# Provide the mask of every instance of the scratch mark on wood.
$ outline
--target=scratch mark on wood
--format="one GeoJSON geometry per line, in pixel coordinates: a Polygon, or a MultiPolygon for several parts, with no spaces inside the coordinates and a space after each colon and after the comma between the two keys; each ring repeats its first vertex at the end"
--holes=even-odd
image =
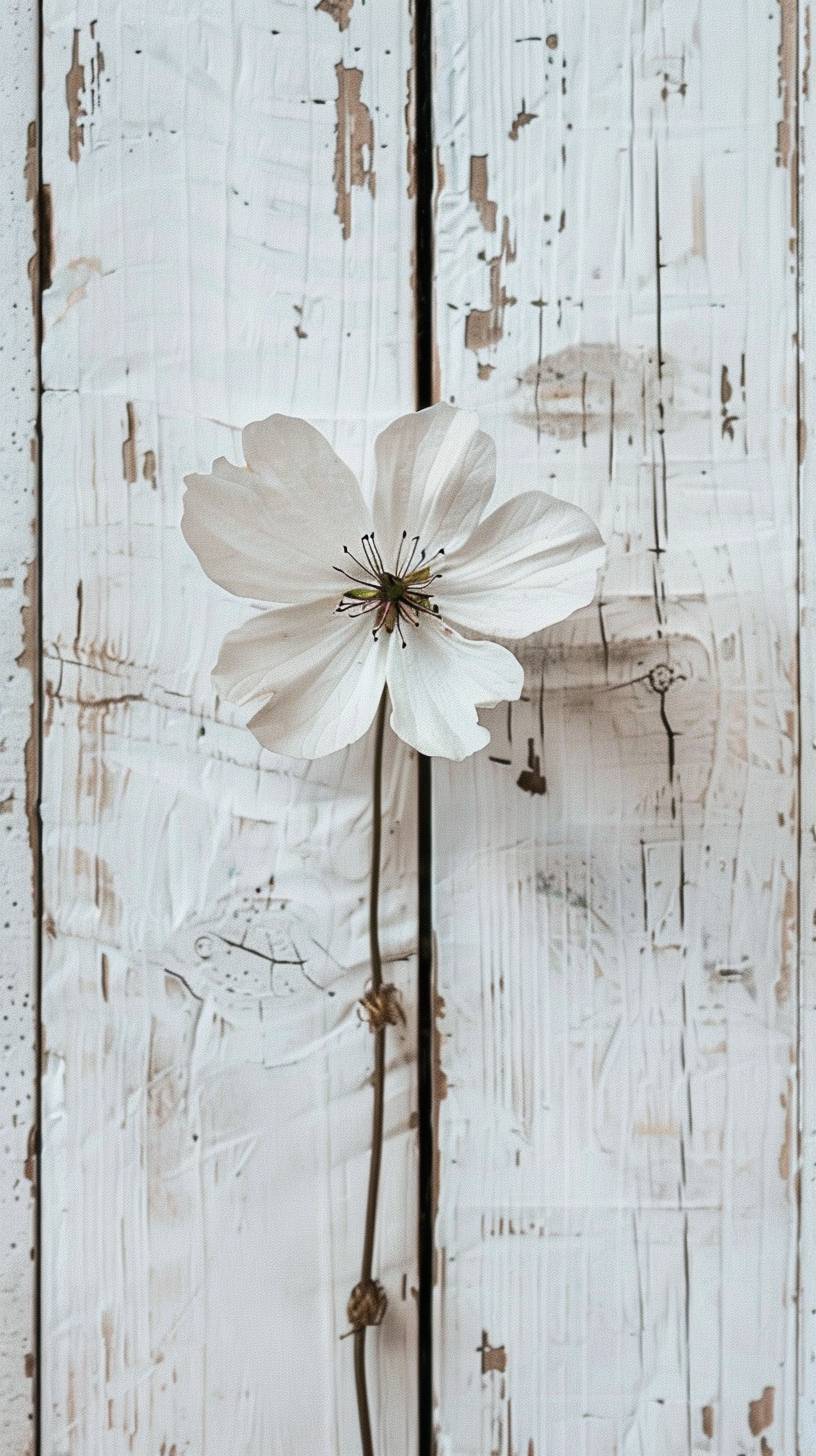
{"type": "Polygon", "coordinates": [[[791,993],[792,971],[795,961],[797,942],[797,889],[794,879],[786,877],[781,916],[780,972],[775,987],[776,1003],[781,1006],[787,1003],[791,993]]]}
{"type": "Polygon", "coordinates": [[[74,848],[74,873],[79,881],[86,880],[92,888],[94,904],[99,913],[100,927],[110,932],[116,930],[120,923],[122,910],[121,900],[115,890],[111,866],[98,855],[91,855],[79,846],[74,848]]]}
{"type": "Polygon", "coordinates": [[[788,1093],[780,1093],[780,1104],[785,1113],[783,1139],[779,1150],[778,1163],[779,1174],[783,1182],[787,1183],[790,1177],[791,1165],[791,1140],[792,1128],[791,1105],[792,1101],[791,1088],[789,1078],[788,1093]]]}
{"type": "Polygon", "coordinates": [[[732,397],[733,391],[727,366],[723,365],[721,369],[720,395],[721,407],[721,436],[734,440],[734,425],[739,419],[738,415],[729,413],[728,405],[732,397]]]}
{"type": "Polygon", "coordinates": [[[754,1436],[758,1436],[774,1422],[774,1411],[775,1387],[766,1386],[758,1399],[749,1402],[748,1413],[748,1420],[750,1432],[754,1436]]]}
{"type": "Polygon", "coordinates": [[[85,131],[82,119],[87,115],[82,102],[85,83],[85,70],[79,59],[79,46],[80,30],[75,28],[73,32],[71,64],[66,76],[65,89],[69,121],[68,132],[68,156],[72,162],[78,163],[85,138],[85,131]]]}
{"type": "Polygon", "coordinates": [[[516,303],[516,299],[508,294],[502,278],[503,265],[515,260],[515,249],[510,245],[509,230],[509,219],[505,216],[503,223],[501,246],[498,254],[488,260],[489,275],[490,305],[487,309],[471,309],[467,315],[465,327],[465,346],[476,353],[482,349],[495,346],[503,337],[505,309],[516,303]]]}
{"type": "Polygon", "coordinates": [[[797,0],[779,0],[780,38],[778,49],[778,95],[782,103],[782,114],[777,124],[776,137],[776,166],[788,167],[791,159],[793,144],[792,120],[794,111],[796,87],[797,0]]]}
{"type": "Polygon", "coordinates": [[[317,11],[326,13],[336,22],[341,32],[347,30],[354,0],[320,0],[315,8],[317,11]]]}
{"type": "Polygon", "coordinates": [[[509,139],[515,142],[518,138],[521,130],[537,118],[537,113],[526,111],[524,99],[522,99],[520,110],[516,113],[508,133],[509,139]]]}
{"type": "Polygon", "coordinates": [[[90,23],[90,31],[91,37],[95,42],[95,50],[90,60],[90,84],[89,93],[91,109],[91,115],[98,111],[101,103],[101,87],[102,79],[105,69],[105,59],[98,40],[96,38],[96,27],[98,22],[95,20],[90,23]]]}
{"type": "Polygon", "coordinates": [[[84,587],[81,579],[77,581],[76,590],[76,600],[77,604],[76,613],[76,625],[73,643],[73,650],[75,658],[79,658],[82,635],[83,614],[84,602],[84,587]]]}
{"type": "Polygon", "coordinates": [[[26,1158],[23,1165],[23,1173],[26,1180],[35,1185],[37,1180],[37,1165],[38,1135],[36,1125],[32,1125],[29,1130],[27,1141],[26,1158]]]}
{"type": "Polygon", "coordinates": [[[370,112],[361,99],[363,72],[357,68],[348,68],[341,62],[335,67],[338,89],[336,104],[336,144],[334,174],[336,198],[335,212],[340,221],[344,241],[350,238],[352,221],[351,188],[367,186],[371,196],[375,196],[376,176],[373,165],[374,129],[370,112]]]}
{"type": "MultiPolygon", "coordinates": [[[[406,69],[406,99],[403,113],[406,139],[406,150],[407,198],[414,199],[416,192],[415,98],[415,72],[413,63],[406,69]]],[[[410,49],[413,57],[415,40],[413,17],[410,39],[410,49]]],[[[412,288],[416,281],[412,280],[412,288]]]]}
{"type": "Polygon", "coordinates": [[[124,481],[128,484],[134,484],[137,478],[136,439],[136,421],[134,404],[128,400],[126,404],[126,422],[127,432],[122,447],[122,461],[124,481]]]}
{"type": "Polygon", "coordinates": [[[706,244],[705,197],[702,177],[697,177],[693,183],[692,192],[692,255],[703,259],[707,257],[706,244]]]}
{"type": "Polygon", "coordinates": [[[658,529],[655,523],[655,549],[665,544],[668,534],[667,468],[665,437],[665,415],[663,374],[664,370],[662,304],[662,249],[659,155],[656,146],[654,159],[655,171],[655,306],[657,393],[657,432],[660,460],[660,470],[663,536],[661,544],[658,529]]]}
{"type": "Polygon", "coordinates": [[[26,154],[24,168],[24,173],[26,188],[26,202],[32,202],[36,200],[38,187],[38,154],[37,123],[35,119],[28,123],[27,131],[26,154]]]}
{"type": "Polygon", "coordinates": [[[448,1079],[443,1065],[442,1052],[444,1036],[440,1024],[445,1015],[445,999],[434,987],[434,1007],[432,1055],[434,1084],[433,1107],[434,1140],[433,1145],[434,1150],[433,1175],[434,1184],[433,1193],[434,1217],[436,1217],[439,1203],[441,1168],[441,1148],[439,1136],[440,1115],[441,1105],[448,1095],[448,1079]]]}
{"type": "Polygon", "coordinates": [[[545,795],[547,788],[546,778],[541,772],[541,763],[540,756],[534,752],[534,738],[528,738],[528,753],[527,768],[522,771],[517,780],[517,786],[532,795],[545,795]]]}
{"type": "Polygon", "coordinates": [[[481,1373],[486,1374],[492,1372],[504,1373],[507,1368],[507,1356],[505,1346],[494,1346],[490,1343],[487,1331],[482,1330],[482,1344],[476,1349],[481,1355],[481,1373]]]}
{"type": "Polygon", "coordinates": [[[37,711],[33,696],[36,668],[36,658],[39,646],[38,611],[38,563],[35,557],[27,565],[20,609],[22,648],[15,660],[17,666],[29,673],[32,687],[32,698],[30,710],[30,728],[24,751],[26,790],[26,812],[29,844],[32,854],[32,889],[33,903],[37,904],[36,865],[39,842],[39,810],[38,806],[39,784],[38,751],[39,728],[37,711]]]}
{"type": "Polygon", "coordinates": [[[483,227],[487,232],[495,232],[497,223],[497,203],[488,198],[488,161],[487,154],[470,156],[469,197],[476,207],[483,227]]]}
{"type": "Polygon", "coordinates": [[[796,97],[797,91],[798,7],[797,0],[778,0],[780,12],[780,40],[778,50],[778,92],[782,105],[782,115],[777,124],[776,145],[776,164],[789,170],[790,178],[790,219],[789,252],[795,256],[797,245],[799,193],[798,143],[795,127],[796,97]]]}

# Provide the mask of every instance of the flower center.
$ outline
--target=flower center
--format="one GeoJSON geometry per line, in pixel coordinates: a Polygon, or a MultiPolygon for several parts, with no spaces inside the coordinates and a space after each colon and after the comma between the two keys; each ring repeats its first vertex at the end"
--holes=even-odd
{"type": "Polygon", "coordinates": [[[420,549],[418,536],[410,539],[404,530],[392,571],[386,568],[372,531],[361,537],[359,555],[352,553],[347,546],[343,547],[344,556],[354,570],[334,566],[335,570],[353,584],[346,588],[335,611],[356,617],[372,613],[372,629],[375,641],[382,630],[390,634],[397,630],[403,647],[407,646],[403,629],[405,623],[417,628],[423,613],[434,617],[440,612],[429,589],[442,573],[433,569],[445,555],[443,547],[428,558],[424,549],[420,549]]]}

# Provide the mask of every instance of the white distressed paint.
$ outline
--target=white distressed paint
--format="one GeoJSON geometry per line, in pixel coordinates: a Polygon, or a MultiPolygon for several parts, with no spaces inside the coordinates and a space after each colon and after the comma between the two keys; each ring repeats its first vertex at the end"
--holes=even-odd
{"type": "MultiPolygon", "coordinates": [[[[803,612],[802,1241],[797,1247],[795,683],[796,281],[791,247],[796,87],[810,65],[807,6],[575,5],[436,0],[440,176],[439,311],[442,396],[477,405],[499,441],[506,490],[546,482],[600,516],[612,547],[600,613],[589,611],[526,650],[532,702],[495,715],[494,758],[436,771],[442,1065],[438,1384],[440,1447],[448,1456],[703,1453],[804,1456],[816,1445],[813,1304],[812,882],[813,614],[803,612]],[[466,315],[491,306],[510,295],[496,343],[465,347],[466,315]],[[662,379],[656,370],[655,161],[661,178],[662,379]],[[531,798],[514,781],[538,759],[548,792],[531,798]],[[667,517],[651,512],[664,438],[667,517]],[[662,688],[676,755],[670,784],[662,688]]],[[[368,1132],[368,1043],[352,1005],[365,974],[366,763],[364,746],[309,770],[264,756],[211,694],[207,671],[221,636],[244,612],[204,583],[177,535],[182,470],[237,449],[237,426],[274,407],[310,415],[358,465],[381,421],[411,405],[410,217],[403,118],[409,52],[403,5],[354,2],[346,29],[308,3],[71,7],[47,0],[45,178],[55,194],[54,284],[46,298],[46,704],[45,1453],[354,1451],[349,1342],[336,1342],[356,1268],[368,1132]],[[339,212],[334,188],[336,65],[359,68],[375,144],[339,212]],[[69,138],[66,76],[83,110],[69,138]]],[[[29,1444],[31,1190],[22,1175],[31,1133],[33,940],[24,747],[30,736],[31,636],[34,484],[32,326],[26,266],[34,244],[22,169],[36,95],[33,15],[19,4],[3,84],[2,272],[11,297],[3,453],[4,499],[2,804],[11,799],[4,890],[12,1033],[4,1058],[0,1433],[12,1456],[29,1444]]],[[[382,1266],[393,1304],[374,1369],[387,1395],[383,1451],[413,1450],[412,1228],[411,1041],[404,1040],[391,1076],[382,1266]]],[[[411,765],[392,760],[388,793],[402,820],[387,862],[387,943],[394,956],[409,953],[414,910],[411,765]]],[[[814,527],[807,453],[802,476],[804,583],[809,586],[814,527]]],[[[498,326],[475,315],[470,342],[498,326]]]]}
{"type": "MultiPolygon", "coordinates": [[[[801,579],[800,624],[800,743],[801,747],[800,976],[799,1069],[801,1088],[799,1130],[801,1157],[800,1190],[799,1349],[798,1353],[799,1407],[799,1449],[803,1453],[816,1448],[816,1300],[813,1295],[816,1270],[816,1096],[814,1054],[816,1031],[816,598],[816,496],[813,443],[804,427],[801,440],[800,499],[801,579]]],[[[801,412],[805,426],[812,417],[816,392],[816,363],[809,353],[816,338],[816,324],[806,284],[816,268],[816,182],[805,166],[813,130],[813,80],[811,60],[811,6],[802,5],[799,17],[800,189],[800,280],[801,412]]]]}
{"type": "MultiPolygon", "coordinates": [[[[403,112],[410,55],[408,14],[402,0],[353,7],[345,29],[310,0],[261,0],[73,5],[47,0],[45,60],[45,172],[54,197],[54,283],[44,303],[45,643],[48,699],[44,798],[46,906],[43,1261],[44,1451],[51,1455],[267,1456],[353,1450],[357,1441],[350,1341],[342,1342],[347,1295],[358,1276],[369,1147],[371,1036],[354,1008],[367,976],[366,906],[370,811],[367,744],[313,766],[263,754],[234,711],[215,701],[208,674],[222,637],[248,610],[207,583],[179,532],[182,474],[222,453],[240,459],[239,425],[277,409],[305,415],[324,428],[356,468],[385,420],[412,407],[411,219],[403,112]],[[336,162],[337,88],[347,87],[349,124],[336,162]],[[350,191],[337,202],[334,169],[350,191]]],[[[407,1034],[391,1038],[379,1269],[390,1298],[387,1326],[368,1343],[378,1451],[401,1453],[414,1443],[412,1048],[407,1034]]],[[[386,768],[383,944],[411,1015],[415,885],[412,762],[392,742],[386,768]]]]}
{"type": "Polygon", "coordinates": [[[0,1146],[3,1170],[0,1193],[0,1449],[9,1456],[26,1456],[31,1451],[34,1365],[34,1181],[35,1134],[36,838],[36,717],[33,709],[36,671],[36,429],[38,390],[33,300],[36,275],[30,276],[30,261],[36,254],[36,222],[37,10],[25,0],[12,0],[4,15],[5,64],[0,79],[0,272],[3,300],[3,333],[0,342],[0,484],[2,488],[2,526],[0,533],[0,829],[3,868],[0,877],[0,923],[3,939],[0,1006],[0,1146]]]}
{"type": "Polygon", "coordinates": [[[599,605],[525,647],[529,703],[494,714],[493,757],[435,773],[442,1074],[437,1376],[441,1449],[457,1456],[676,1456],[706,1452],[807,1456],[815,1437],[796,1442],[797,1118],[796,490],[795,5],[559,3],[436,0],[439,301],[441,397],[477,407],[498,441],[502,491],[547,485],[595,514],[611,545],[599,605]],[[516,786],[528,763],[528,739],[547,789],[536,797],[516,786]],[[661,335],[657,331],[656,194],[659,190],[661,335]]]}

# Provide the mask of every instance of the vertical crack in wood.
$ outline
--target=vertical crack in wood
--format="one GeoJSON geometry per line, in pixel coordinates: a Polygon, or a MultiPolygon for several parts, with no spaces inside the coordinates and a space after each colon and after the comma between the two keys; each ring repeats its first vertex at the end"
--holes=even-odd
{"type": "MultiPolygon", "coordinates": [[[[434,1022],[435,990],[434,979],[432,851],[432,760],[418,756],[418,977],[417,1000],[418,1152],[419,1173],[418,1208],[418,1456],[432,1456],[435,1449],[433,1379],[433,1299],[435,1211],[434,1172],[434,1022]]],[[[433,268],[434,264],[434,162],[432,98],[433,56],[432,0],[414,0],[415,235],[414,266],[415,315],[415,380],[417,409],[425,409],[435,402],[433,268]]]]}

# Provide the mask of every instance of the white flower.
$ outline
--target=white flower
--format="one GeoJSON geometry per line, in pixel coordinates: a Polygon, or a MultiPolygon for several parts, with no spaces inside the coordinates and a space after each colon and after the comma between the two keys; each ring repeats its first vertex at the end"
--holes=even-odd
{"type": "Polygon", "coordinates": [[[591,601],[604,550],[597,528],[583,511],[537,490],[517,496],[485,517],[495,480],[495,447],[472,413],[443,404],[393,421],[376,440],[376,479],[370,508],[353,474],[318,431],[301,419],[275,415],[243,429],[244,468],[216,459],[210,475],[188,475],[182,530],[210,579],[235,595],[276,605],[226,636],[212,677],[221,696],[252,709],[249,726],[263,746],[301,759],[323,757],[358,739],[369,728],[386,684],[391,702],[391,728],[421,753],[460,760],[487,744],[490,734],[478,721],[476,707],[520,697],[524,670],[509,650],[482,637],[522,638],[568,616],[591,601]]]}

